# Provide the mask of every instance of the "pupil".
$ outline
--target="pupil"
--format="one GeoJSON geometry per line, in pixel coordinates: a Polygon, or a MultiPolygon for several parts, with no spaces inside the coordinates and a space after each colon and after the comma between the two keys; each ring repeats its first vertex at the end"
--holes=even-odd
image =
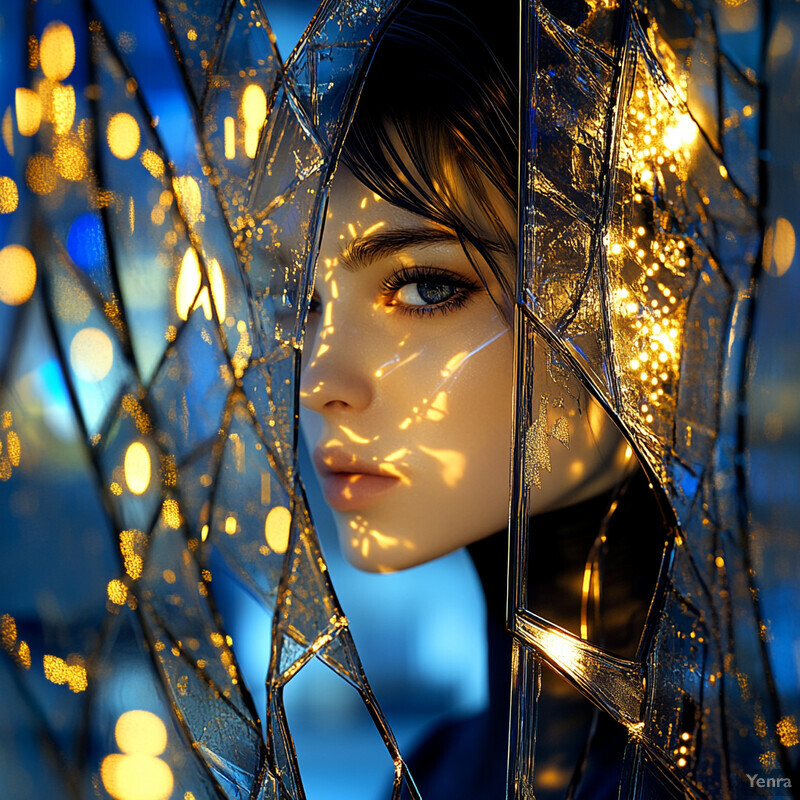
{"type": "Polygon", "coordinates": [[[450,284],[427,282],[419,282],[417,285],[417,290],[420,297],[426,304],[435,305],[443,302],[451,298],[453,294],[453,288],[450,284]]]}

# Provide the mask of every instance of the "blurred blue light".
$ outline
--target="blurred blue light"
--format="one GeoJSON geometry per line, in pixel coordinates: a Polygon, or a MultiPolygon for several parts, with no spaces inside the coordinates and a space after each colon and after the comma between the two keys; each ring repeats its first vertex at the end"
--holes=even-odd
{"type": "Polygon", "coordinates": [[[77,217],[70,228],[67,240],[67,250],[74,263],[89,273],[106,268],[108,258],[102,221],[96,214],[88,212],[77,217]]]}

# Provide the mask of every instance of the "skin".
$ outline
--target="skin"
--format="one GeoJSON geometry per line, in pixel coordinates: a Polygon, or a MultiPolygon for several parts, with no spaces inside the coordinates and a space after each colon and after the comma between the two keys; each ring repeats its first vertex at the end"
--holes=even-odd
{"type": "MultiPolygon", "coordinates": [[[[343,552],[353,564],[368,571],[393,571],[423,563],[505,528],[508,520],[512,419],[513,335],[491,297],[499,298],[499,287],[489,277],[485,288],[451,230],[380,199],[344,170],[334,180],[319,258],[314,307],[310,313],[301,385],[301,424],[335,520],[343,552]]],[[[569,429],[569,447],[549,438],[550,471],[539,469],[540,486],[533,491],[531,514],[557,508],[608,489],[625,472],[624,442],[604,413],[586,396],[574,379],[554,381],[548,373],[546,351],[539,347],[536,370],[539,394],[549,398],[544,410],[549,431],[563,416],[569,429]]]]}

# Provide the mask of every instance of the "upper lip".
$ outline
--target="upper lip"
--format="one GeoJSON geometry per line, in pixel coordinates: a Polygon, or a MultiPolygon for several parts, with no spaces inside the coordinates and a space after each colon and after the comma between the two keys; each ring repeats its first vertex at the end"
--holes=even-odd
{"type": "Polygon", "coordinates": [[[382,470],[379,464],[374,462],[365,462],[354,455],[339,449],[326,449],[318,447],[313,452],[312,459],[315,467],[321,475],[338,473],[379,475],[385,477],[397,477],[382,470]]]}

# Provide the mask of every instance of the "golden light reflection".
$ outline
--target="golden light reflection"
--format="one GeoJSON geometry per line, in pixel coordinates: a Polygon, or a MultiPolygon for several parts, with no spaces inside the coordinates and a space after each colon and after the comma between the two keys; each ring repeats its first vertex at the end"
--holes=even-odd
{"type": "Polygon", "coordinates": [[[435,449],[420,445],[419,450],[435,459],[440,464],[442,478],[447,486],[453,488],[459,483],[464,474],[464,470],[466,465],[466,458],[463,453],[453,450],[435,449]]]}
{"type": "Polygon", "coordinates": [[[796,246],[796,236],[792,224],[785,218],[779,217],[773,226],[769,227],[764,240],[763,263],[767,272],[776,277],[780,277],[788,271],[793,262],[796,246]]]}
{"type": "Polygon", "coordinates": [[[147,537],[143,532],[136,529],[125,530],[120,533],[120,548],[126,573],[135,580],[141,577],[143,571],[144,555],[147,544],[147,537]]]}
{"type": "Polygon", "coordinates": [[[780,719],[776,726],[777,732],[782,745],[786,747],[791,747],[800,744],[800,737],[797,723],[794,717],[786,715],[780,719]]]}
{"type": "Polygon", "coordinates": [[[361,436],[348,427],[343,425],[339,425],[338,427],[341,432],[344,433],[348,440],[356,444],[366,444],[370,442],[370,439],[361,436]]]}
{"type": "Polygon", "coordinates": [[[182,521],[179,505],[176,500],[169,498],[170,499],[165,499],[162,505],[162,518],[169,528],[176,529],[180,528],[182,521]]]}
{"type": "Polygon", "coordinates": [[[163,160],[158,154],[151,150],[147,149],[141,154],[140,159],[141,163],[153,177],[158,178],[164,175],[165,169],[163,160]]]}
{"type": "Polygon", "coordinates": [[[103,380],[109,373],[113,364],[114,356],[114,349],[110,338],[104,331],[93,327],[87,327],[78,331],[72,340],[70,347],[70,362],[75,373],[83,382],[94,383],[103,380]]]}
{"type": "Polygon", "coordinates": [[[221,267],[217,259],[211,258],[208,263],[209,281],[213,300],[218,319],[222,322],[226,319],[226,311],[227,313],[225,283],[221,267]]]}
{"type": "MultiPolygon", "coordinates": [[[[176,311],[181,319],[187,320],[190,313],[197,308],[202,307],[206,319],[211,320],[213,316],[208,286],[201,286],[202,280],[199,259],[197,252],[193,247],[188,247],[184,255],[179,272],[175,293],[176,311]]],[[[225,282],[219,262],[215,259],[211,259],[208,263],[209,279],[215,309],[219,320],[225,320],[227,312],[225,282]]]]}
{"type": "Polygon", "coordinates": [[[107,586],[107,594],[110,601],[114,604],[120,606],[124,605],[127,599],[128,590],[126,585],[120,579],[112,579],[107,586]]]}
{"type": "Polygon", "coordinates": [[[28,187],[35,193],[42,196],[49,194],[55,190],[58,184],[58,173],[52,159],[47,155],[43,153],[36,153],[29,158],[26,165],[25,177],[28,187]]]}
{"type": "Polygon", "coordinates": [[[53,157],[54,166],[60,175],[67,180],[75,182],[81,181],[85,177],[88,167],[88,160],[80,141],[76,138],[64,138],[56,145],[53,157]]]}
{"type": "Polygon", "coordinates": [[[252,159],[256,155],[261,129],[267,117],[267,101],[266,96],[262,88],[255,84],[249,84],[244,91],[241,103],[241,111],[244,124],[244,147],[246,155],[252,159]]]}
{"type": "Polygon", "coordinates": [[[17,123],[17,129],[21,135],[30,137],[36,134],[41,123],[42,113],[41,101],[37,93],[27,88],[17,88],[15,94],[15,108],[17,123]]]}
{"type": "Polygon", "coordinates": [[[31,296],[35,288],[37,275],[36,264],[33,256],[28,249],[20,245],[11,244],[0,250],[0,300],[7,305],[19,305],[27,301],[31,296]]]}
{"type": "Polygon", "coordinates": [[[150,712],[142,710],[132,710],[121,715],[115,727],[115,739],[119,748],[123,753],[156,756],[163,753],[167,745],[167,733],[165,725],[159,717],[150,712]]]}
{"type": "Polygon", "coordinates": [[[290,535],[292,519],[291,513],[288,508],[281,506],[277,506],[270,510],[266,517],[265,524],[265,537],[267,544],[272,551],[279,554],[283,553],[287,550],[290,535]]]}
{"type": "Polygon", "coordinates": [[[235,122],[234,117],[226,116],[224,120],[224,155],[227,160],[231,160],[235,159],[236,152],[235,145],[235,122]]]}
{"type": "Polygon", "coordinates": [[[25,669],[30,669],[31,663],[31,658],[29,645],[24,640],[18,639],[18,633],[15,619],[10,614],[4,614],[0,619],[0,644],[16,661],[21,666],[25,669]]]}
{"type": "Polygon", "coordinates": [[[87,672],[80,657],[72,653],[66,661],[54,655],[43,655],[43,668],[46,679],[55,684],[60,685],[67,684],[72,692],[77,693],[87,690],[88,684],[87,672]]]}
{"type": "Polygon", "coordinates": [[[75,65],[76,54],[74,38],[70,27],[61,21],[54,21],[45,27],[39,46],[39,58],[42,70],[47,78],[54,81],[63,81],[69,76],[75,65]]]}
{"type": "Polygon", "coordinates": [[[69,85],[56,85],[51,87],[49,117],[53,124],[55,133],[61,135],[67,133],[73,125],[76,109],[76,100],[74,88],[69,85]]]}
{"type": "Polygon", "coordinates": [[[14,180],[10,177],[0,176],[0,214],[12,213],[17,209],[19,201],[19,196],[17,186],[14,180]]]}
{"type": "Polygon", "coordinates": [[[136,441],[130,444],[126,451],[124,459],[124,472],[125,480],[129,490],[136,495],[142,495],[149,486],[151,479],[151,458],[147,448],[142,442],[136,441]]]}
{"type": "Polygon", "coordinates": [[[192,177],[187,175],[174,178],[173,183],[173,187],[175,195],[178,200],[180,208],[186,220],[190,225],[196,223],[201,219],[202,209],[202,199],[200,187],[196,180],[192,177]]]}
{"type": "Polygon", "coordinates": [[[571,674],[575,674],[581,666],[583,661],[583,655],[580,647],[567,636],[554,631],[540,630],[537,635],[537,643],[543,651],[558,664],[571,674]]]}
{"type": "Polygon", "coordinates": [[[663,144],[667,151],[676,152],[683,149],[691,148],[697,139],[698,133],[698,127],[694,121],[688,113],[678,113],[669,125],[665,127],[662,139],[663,144]]]}
{"type": "Polygon", "coordinates": [[[167,800],[173,792],[174,780],[170,766],[158,756],[165,751],[167,743],[167,732],[163,722],[154,714],[141,710],[132,710],[121,715],[115,727],[115,737],[122,754],[110,754],[102,761],[100,773],[104,788],[116,800],[167,800]]]}
{"type": "Polygon", "coordinates": [[[108,144],[113,155],[122,160],[128,160],[138,153],[141,137],[139,126],[135,118],[128,113],[120,112],[112,116],[108,124],[106,134],[108,144]]]}

